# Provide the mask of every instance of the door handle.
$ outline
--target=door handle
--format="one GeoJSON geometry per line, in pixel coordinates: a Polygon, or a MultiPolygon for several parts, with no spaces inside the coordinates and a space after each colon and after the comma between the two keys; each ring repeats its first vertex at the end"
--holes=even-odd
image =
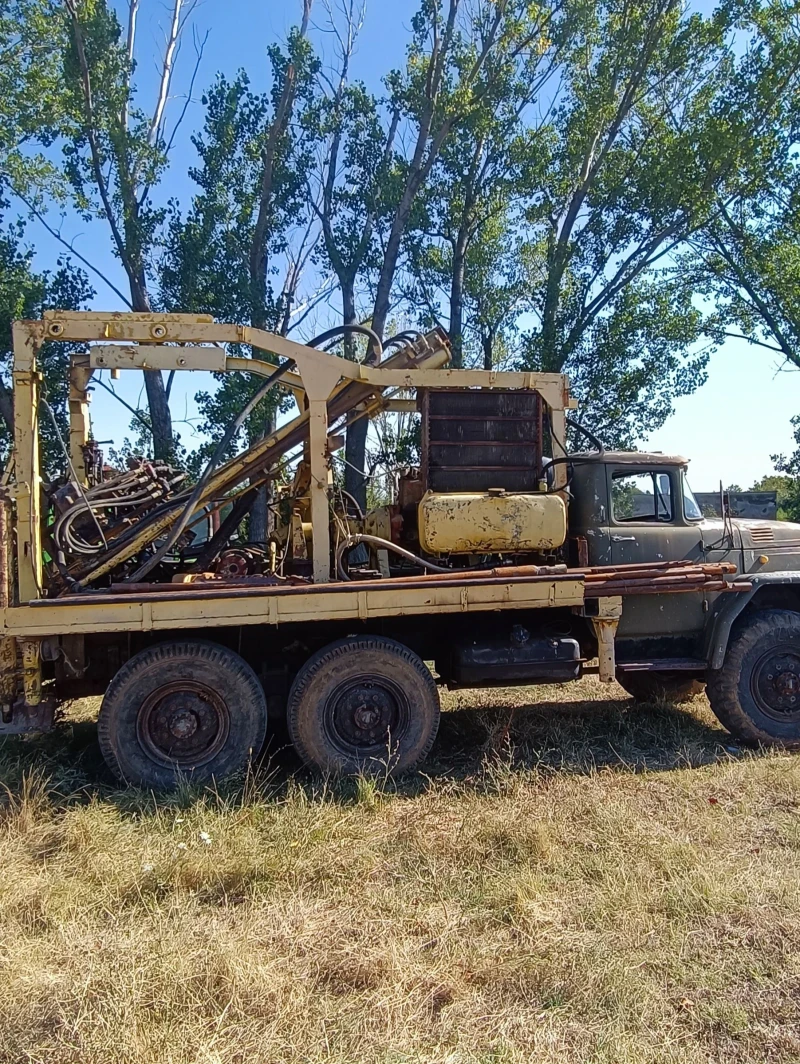
{"type": "Polygon", "coordinates": [[[632,535],[631,536],[613,535],[611,537],[612,542],[636,542],[636,537],[632,535]]]}

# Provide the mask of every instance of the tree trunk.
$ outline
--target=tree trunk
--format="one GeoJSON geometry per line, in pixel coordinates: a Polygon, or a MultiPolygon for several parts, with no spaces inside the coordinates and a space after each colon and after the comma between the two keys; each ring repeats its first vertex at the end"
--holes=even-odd
{"type": "MultiPolygon", "coordinates": [[[[272,527],[270,506],[273,496],[273,487],[271,481],[259,487],[248,520],[248,537],[250,541],[261,543],[268,542],[272,527]]],[[[265,422],[264,430],[259,438],[251,441],[254,444],[275,431],[276,425],[276,409],[273,404],[270,414],[265,422]]],[[[253,327],[266,330],[268,324],[262,312],[257,311],[252,315],[253,327]]],[[[270,395],[265,401],[272,404],[274,398],[270,395]]],[[[265,353],[254,350],[253,356],[265,353]]]]}
{"type": "Polygon", "coordinates": [[[481,339],[483,354],[483,366],[484,370],[491,371],[493,368],[493,333],[490,331],[482,335],[481,339]]]}
{"type": "MultiPolygon", "coordinates": [[[[270,531],[270,512],[269,507],[272,493],[270,484],[266,484],[259,487],[249,518],[248,537],[250,541],[261,543],[267,543],[270,531]]],[[[270,418],[264,435],[269,435],[274,429],[274,418],[270,418]]]]}
{"type": "Polygon", "coordinates": [[[467,239],[466,229],[462,226],[455,244],[453,254],[451,278],[450,309],[450,324],[449,331],[452,348],[452,354],[451,363],[454,368],[461,368],[463,364],[463,301],[466,245],[467,239]]]}
{"type": "Polygon", "coordinates": [[[169,462],[174,459],[175,443],[173,435],[171,417],[164,380],[160,370],[146,370],[144,373],[152,433],[154,458],[169,462]]]}
{"type": "MultiPolygon", "coordinates": [[[[265,308],[268,268],[268,246],[269,228],[273,206],[273,188],[275,165],[281,138],[285,133],[292,116],[296,90],[296,72],[291,62],[286,69],[281,94],[267,135],[263,153],[263,165],[259,193],[259,209],[251,242],[249,260],[251,323],[257,329],[267,329],[265,308]]],[[[270,505],[273,497],[273,485],[270,481],[259,488],[249,518],[249,539],[256,542],[266,543],[272,530],[270,505]]],[[[303,14],[300,30],[301,38],[306,35],[313,0],[303,0],[303,14]]],[[[276,423],[275,405],[273,405],[261,439],[275,431],[276,423]]]]}
{"type": "Polygon", "coordinates": [[[13,393],[0,381],[0,415],[5,423],[8,432],[11,438],[13,445],[14,431],[14,414],[13,393]]]}
{"type": "Polygon", "coordinates": [[[391,293],[403,238],[416,194],[421,181],[417,175],[413,175],[408,181],[395,215],[386,245],[383,262],[376,289],[376,294],[371,326],[381,339],[389,313],[391,293]]]}
{"type": "MultiPolygon", "coordinates": [[[[170,410],[164,380],[160,370],[145,370],[144,375],[153,441],[153,452],[156,459],[170,461],[174,459],[175,445],[170,410]]],[[[148,313],[152,310],[142,270],[142,277],[131,278],[131,302],[133,311],[148,313]]]]}
{"type": "Polygon", "coordinates": [[[547,262],[548,266],[544,306],[542,314],[541,349],[541,364],[538,368],[544,372],[557,372],[557,316],[560,299],[560,288],[563,271],[561,267],[556,229],[554,225],[548,236],[548,245],[547,262]]]}

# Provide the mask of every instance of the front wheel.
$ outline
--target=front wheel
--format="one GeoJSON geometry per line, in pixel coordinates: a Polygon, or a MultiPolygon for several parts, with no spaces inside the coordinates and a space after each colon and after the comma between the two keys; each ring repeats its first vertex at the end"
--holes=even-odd
{"type": "Polygon", "coordinates": [[[336,775],[361,773],[398,773],[409,769],[428,754],[438,729],[440,707],[438,693],[433,677],[420,658],[402,644],[383,638],[369,636],[337,640],[314,655],[298,673],[288,699],[288,725],[293,742],[302,758],[322,771],[336,775]]]}
{"type": "Polygon", "coordinates": [[[722,724],[736,737],[751,743],[793,745],[800,744],[800,614],[791,611],[774,609],[760,611],[750,617],[731,642],[722,668],[708,673],[708,694],[712,709],[722,724]]]}
{"type": "Polygon", "coordinates": [[[181,778],[201,782],[227,777],[246,767],[250,758],[259,752],[266,736],[267,714],[264,692],[254,672],[238,654],[218,644],[194,641],[157,644],[135,655],[116,673],[105,695],[98,719],[98,739],[104,757],[111,770],[124,782],[157,790],[173,789],[181,778]]]}

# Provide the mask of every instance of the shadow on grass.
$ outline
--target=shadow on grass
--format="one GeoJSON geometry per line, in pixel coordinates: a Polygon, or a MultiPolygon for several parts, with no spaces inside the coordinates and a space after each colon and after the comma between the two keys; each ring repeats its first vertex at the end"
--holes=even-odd
{"type": "Polygon", "coordinates": [[[693,704],[685,707],[662,702],[642,705],[628,699],[616,701],[543,701],[511,707],[506,704],[489,704],[476,708],[461,708],[442,714],[442,723],[431,766],[436,775],[462,776],[471,774],[488,756],[503,757],[516,767],[583,775],[603,768],[626,772],[661,771],[709,765],[745,752],[720,725],[705,722],[693,704]]]}
{"type": "Polygon", "coordinates": [[[438,739],[422,770],[394,781],[322,780],[304,769],[285,736],[274,735],[266,750],[247,777],[228,781],[213,790],[188,783],[172,794],[155,794],[118,786],[100,755],[93,721],[61,722],[50,735],[0,740],[0,784],[12,800],[31,773],[48,780],[48,788],[57,805],[100,799],[111,802],[129,813],[145,814],[157,808],[189,806],[200,799],[238,805],[254,800],[282,800],[291,788],[300,788],[311,801],[355,802],[368,800],[376,788],[409,797],[449,783],[478,790],[490,785],[499,764],[507,772],[588,774],[602,769],[627,773],[670,770],[710,765],[746,753],[722,728],[702,719],[707,712],[702,701],[683,708],[666,703],[639,706],[631,700],[547,701],[510,706],[484,691],[475,699],[483,704],[443,711],[438,739]]]}

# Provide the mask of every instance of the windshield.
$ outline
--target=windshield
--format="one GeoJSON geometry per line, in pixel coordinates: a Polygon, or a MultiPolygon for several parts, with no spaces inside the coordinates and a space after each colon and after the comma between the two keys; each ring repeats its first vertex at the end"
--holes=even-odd
{"type": "Polygon", "coordinates": [[[692,492],[685,474],[683,474],[682,479],[683,487],[684,509],[684,514],[687,519],[694,519],[698,520],[702,519],[703,515],[699,505],[692,492]]]}

